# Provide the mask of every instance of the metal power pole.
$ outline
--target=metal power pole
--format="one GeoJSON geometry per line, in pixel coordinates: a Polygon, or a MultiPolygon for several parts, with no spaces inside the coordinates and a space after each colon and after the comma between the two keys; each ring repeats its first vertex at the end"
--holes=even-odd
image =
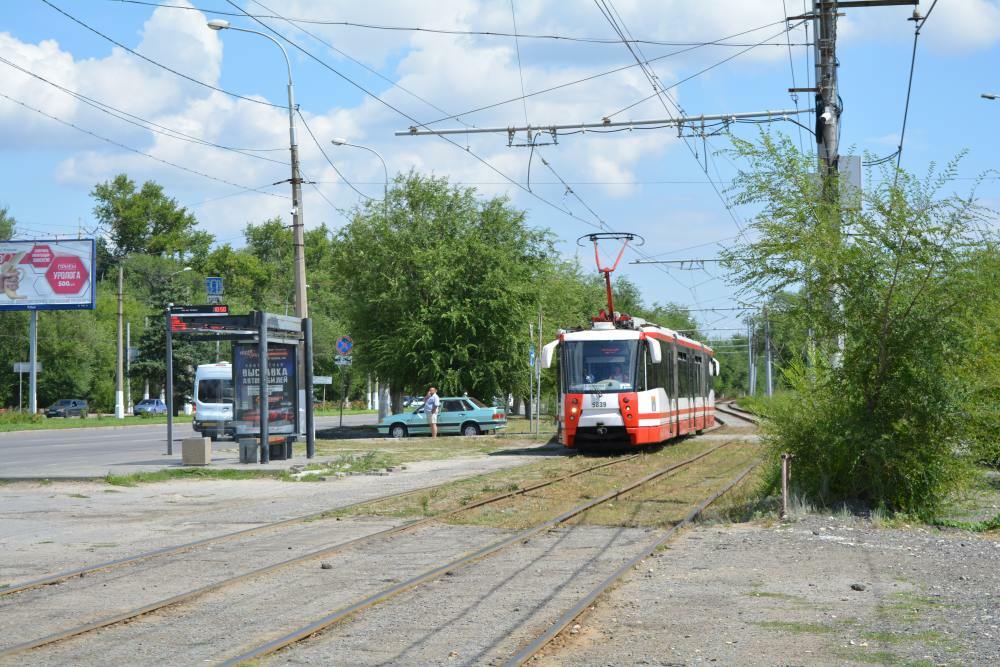
{"type": "Polygon", "coordinates": [[[754,353],[754,346],[753,325],[752,320],[748,323],[748,395],[753,396],[755,393],[756,379],[754,353]]]}
{"type": "Polygon", "coordinates": [[[770,331],[769,320],[766,311],[764,313],[765,339],[765,345],[766,395],[769,397],[773,395],[773,382],[772,359],[772,351],[770,331]]]}
{"type": "Polygon", "coordinates": [[[115,417],[118,419],[123,419],[125,414],[124,402],[123,379],[123,342],[124,336],[123,327],[123,265],[119,264],[118,277],[117,306],[117,351],[116,374],[115,409],[115,417]]]}

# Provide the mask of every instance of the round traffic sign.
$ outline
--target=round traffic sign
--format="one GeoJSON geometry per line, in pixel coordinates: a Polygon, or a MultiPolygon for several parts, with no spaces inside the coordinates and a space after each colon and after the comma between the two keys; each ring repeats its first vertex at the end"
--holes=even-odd
{"type": "Polygon", "coordinates": [[[352,339],[348,336],[341,336],[336,342],[336,348],[338,353],[342,355],[346,355],[350,353],[353,347],[353,343],[352,339]]]}

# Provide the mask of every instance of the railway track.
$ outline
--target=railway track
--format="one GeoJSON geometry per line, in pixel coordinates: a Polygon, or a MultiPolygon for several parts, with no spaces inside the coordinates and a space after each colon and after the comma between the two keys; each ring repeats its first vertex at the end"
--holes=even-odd
{"type": "MultiPolygon", "coordinates": [[[[362,611],[464,566],[486,558],[533,536],[565,523],[587,511],[671,474],[733,443],[725,442],[678,463],[674,463],[540,524],[477,549],[343,606],[297,629],[262,644],[245,648],[223,660],[222,664],[233,665],[268,655],[336,624],[362,611]]],[[[193,600],[208,593],[271,573],[282,568],[327,556],[380,539],[385,539],[453,516],[563,482],[586,473],[628,462],[641,455],[637,454],[585,467],[562,476],[496,495],[436,516],[428,517],[335,544],[289,559],[172,596],[129,610],[65,629],[0,650],[0,658],[6,659],[71,638],[193,600]]],[[[322,516],[324,511],[191,543],[145,553],[138,556],[82,569],[90,572],[194,549],[201,545],[227,540],[322,516]]],[[[78,570],[27,583],[5,592],[9,594],[71,578],[78,570]]],[[[670,530],[662,540],[667,539],[683,525],[693,520],[708,503],[704,503],[697,512],[670,530]]],[[[366,504],[432,489],[440,485],[370,500],[366,504]]],[[[709,503],[733,486],[734,482],[714,496],[709,503]]]]}
{"type": "Polygon", "coordinates": [[[762,461],[757,460],[738,474],[725,485],[693,507],[683,519],[657,537],[581,598],[542,633],[520,650],[505,663],[505,667],[519,667],[530,661],[586,611],[603,594],[613,587],[623,576],[673,538],[677,532],[697,519],[706,508],[745,479],[762,461]]]}
{"type": "Polygon", "coordinates": [[[665,467],[600,497],[577,506],[549,520],[490,544],[349,604],[273,640],[250,648],[221,662],[223,667],[231,667],[264,657],[318,633],[364,610],[388,600],[402,593],[457,569],[498,553],[511,546],[521,543],[542,532],[564,523],[591,509],[620,497],[653,481],[687,466],[733,443],[726,442],[709,449],[685,460],[665,467]]]}
{"type": "Polygon", "coordinates": [[[739,408],[734,405],[734,400],[721,403],[716,403],[715,407],[716,411],[741,421],[755,425],[759,424],[759,419],[748,411],[739,408]]]}
{"type": "MultiPolygon", "coordinates": [[[[541,489],[601,469],[622,464],[637,459],[642,454],[635,454],[588,466],[553,479],[546,480],[493,496],[435,516],[428,517],[338,543],[178,594],[125,611],[19,643],[0,650],[0,659],[6,659],[29,651],[119,623],[125,622],[168,607],[185,603],[211,592],[271,573],[277,570],[335,554],[377,539],[386,539],[456,515],[541,489]]],[[[98,571],[113,569],[160,557],[179,554],[201,547],[255,534],[264,531],[320,518],[332,510],[338,511],[435,489],[444,485],[439,484],[423,488],[380,497],[353,504],[276,522],[215,537],[147,552],[133,557],[111,561],[54,575],[13,587],[1,592],[7,595],[61,582],[98,571]]]]}

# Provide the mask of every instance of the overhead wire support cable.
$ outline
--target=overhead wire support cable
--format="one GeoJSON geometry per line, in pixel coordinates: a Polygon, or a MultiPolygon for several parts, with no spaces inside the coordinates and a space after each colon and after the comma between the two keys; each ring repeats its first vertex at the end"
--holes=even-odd
{"type": "Polygon", "coordinates": [[[502,133],[515,134],[519,132],[535,131],[555,133],[565,130],[586,130],[608,128],[624,128],[646,126],[671,127],[681,125],[692,125],[707,121],[735,122],[743,119],[762,118],[780,121],[784,117],[807,113],[812,113],[811,109],[802,110],[786,109],[785,110],[763,111],[722,114],[707,114],[692,116],[639,120],[619,121],[603,120],[599,122],[562,124],[545,124],[520,126],[431,129],[418,130],[419,126],[412,126],[407,130],[396,131],[394,136],[413,136],[492,133],[502,133]]]}
{"type": "Polygon", "coordinates": [[[17,99],[0,92],[0,96],[12,102],[66,126],[110,144],[161,163],[201,177],[235,187],[247,191],[256,192],[270,196],[287,199],[289,197],[255,188],[246,186],[187,167],[158,157],[104,136],[70,122],[57,117],[17,99]]]}
{"type": "MultiPolygon", "coordinates": [[[[233,0],[225,0],[233,7],[243,12],[243,16],[250,18],[267,30],[283,40],[297,50],[349,84],[379,103],[419,126],[424,126],[414,117],[385,100],[349,77],[293,40],[290,39],[259,19],[254,18],[250,13],[245,11],[233,0]]],[[[532,191],[508,175],[484,158],[473,151],[467,149],[448,137],[440,137],[445,141],[449,143],[461,151],[469,155],[509,183],[520,189],[542,203],[572,218],[585,223],[590,222],[581,217],[566,211],[556,204],[532,191]]],[[[279,20],[286,20],[279,15],[279,20]]]]}
{"type": "Polygon", "coordinates": [[[909,110],[915,66],[919,36],[924,25],[936,6],[938,0],[934,0],[925,16],[919,17],[916,15],[909,20],[914,20],[914,34],[906,97],[904,105],[904,110],[899,144],[895,155],[896,159],[896,179],[893,183],[898,182],[898,172],[901,165],[901,161],[909,110]]]}
{"type": "MultiPolygon", "coordinates": [[[[551,92],[597,79],[609,75],[639,67],[640,63],[631,63],[575,80],[558,84],[542,89],[526,93],[525,97],[531,97],[551,92]]],[[[784,23],[784,21],[776,21],[719,39],[715,42],[702,43],[648,59],[648,63],[659,61],[704,47],[732,37],[738,36],[784,23]]],[[[515,97],[475,108],[456,114],[449,115],[419,124],[421,126],[427,126],[469,115],[519,101],[522,97],[515,97]]]]}
{"type": "Polygon", "coordinates": [[[133,55],[155,66],[170,72],[190,82],[244,101],[277,108],[286,109],[288,106],[271,103],[265,100],[258,99],[236,93],[205,82],[185,74],[149,57],[144,55],[109,36],[57,6],[48,0],[40,0],[46,5],[84,28],[133,55]]]}
{"type": "MultiPolygon", "coordinates": [[[[764,42],[759,42],[725,58],[669,85],[658,89],[654,93],[643,98],[627,106],[606,115],[607,118],[611,118],[637,106],[674,88],[730,61],[762,45],[764,42]]],[[[799,24],[787,26],[781,31],[767,38],[772,39],[781,35],[799,26],[799,24]]]]}

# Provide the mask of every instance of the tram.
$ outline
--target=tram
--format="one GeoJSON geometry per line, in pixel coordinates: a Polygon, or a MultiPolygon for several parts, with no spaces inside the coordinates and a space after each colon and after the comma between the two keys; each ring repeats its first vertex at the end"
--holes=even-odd
{"type": "Polygon", "coordinates": [[[665,327],[614,311],[610,274],[616,268],[627,245],[636,237],[631,234],[594,234],[584,237],[594,241],[598,267],[606,279],[608,307],[593,318],[589,329],[559,331],[557,339],[543,346],[540,362],[544,369],[558,365],[558,408],[559,440],[564,446],[575,447],[620,444],[635,446],[655,444],[690,433],[697,433],[715,424],[713,379],[719,375],[719,364],[709,346],[665,327]],[[608,237],[626,240],[613,267],[601,268],[597,241],[608,237]]]}

